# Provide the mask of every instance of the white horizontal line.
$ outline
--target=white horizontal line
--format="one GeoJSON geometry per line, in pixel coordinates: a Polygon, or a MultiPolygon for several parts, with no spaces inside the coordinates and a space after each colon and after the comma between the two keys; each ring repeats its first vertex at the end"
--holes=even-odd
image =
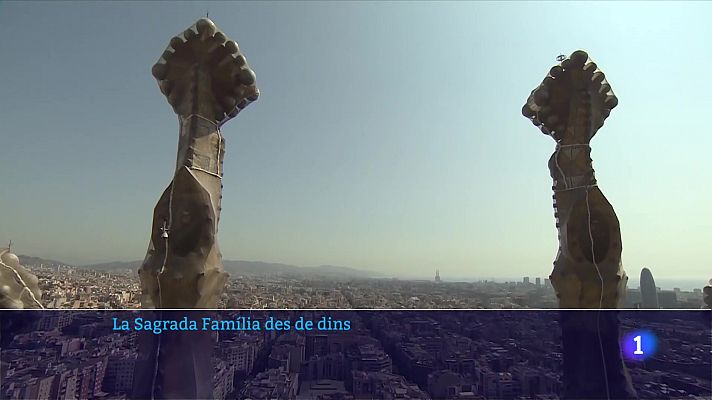
{"type": "Polygon", "coordinates": [[[455,308],[436,309],[432,308],[421,309],[407,308],[348,308],[344,309],[336,308],[266,308],[262,308],[208,309],[200,308],[178,309],[160,309],[156,308],[152,309],[98,309],[94,308],[56,309],[47,308],[43,309],[0,309],[0,312],[9,311],[17,311],[21,312],[36,311],[46,312],[47,311],[98,311],[109,312],[132,311],[281,311],[285,312],[296,311],[450,311],[454,312],[463,311],[502,311],[509,312],[546,311],[550,312],[567,311],[657,311],[661,312],[680,311],[712,311],[711,309],[702,308],[680,309],[624,309],[620,308],[610,309],[562,309],[558,308],[546,309],[531,308],[515,309],[505,309],[489,308],[485,309],[455,308]]]}

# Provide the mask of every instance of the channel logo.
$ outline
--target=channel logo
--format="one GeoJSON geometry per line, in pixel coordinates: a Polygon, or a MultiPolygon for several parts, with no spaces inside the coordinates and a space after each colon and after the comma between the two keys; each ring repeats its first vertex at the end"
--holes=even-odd
{"type": "Polygon", "coordinates": [[[654,333],[649,330],[635,330],[624,335],[621,347],[622,347],[623,353],[626,359],[631,360],[642,361],[651,357],[654,356],[657,351],[658,343],[657,338],[654,333]]]}

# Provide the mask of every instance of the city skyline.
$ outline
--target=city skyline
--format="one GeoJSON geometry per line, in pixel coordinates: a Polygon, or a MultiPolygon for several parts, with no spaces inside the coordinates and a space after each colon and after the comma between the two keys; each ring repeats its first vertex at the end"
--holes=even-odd
{"type": "Polygon", "coordinates": [[[557,247],[547,162],[552,144],[519,115],[530,86],[545,75],[557,55],[582,48],[604,69],[621,101],[593,142],[594,169],[621,222],[624,269],[633,277],[646,265],[660,278],[700,279],[700,287],[710,277],[706,248],[710,225],[707,208],[712,192],[695,183],[711,176],[704,156],[711,139],[703,134],[706,98],[712,82],[700,79],[712,54],[702,39],[712,33],[703,18],[712,7],[703,3],[654,3],[642,10],[634,4],[548,3],[337,3],[177,3],[172,5],[113,3],[0,3],[0,33],[24,32],[17,40],[0,42],[0,51],[7,55],[0,81],[9,94],[0,99],[0,117],[4,122],[1,184],[9,195],[0,198],[0,208],[6,210],[0,240],[14,239],[17,252],[80,264],[135,260],[145,253],[152,209],[170,175],[176,140],[176,122],[149,71],[171,35],[179,32],[209,9],[211,17],[237,41],[255,69],[263,96],[224,131],[227,141],[221,244],[226,259],[244,259],[300,265],[340,265],[401,275],[417,272],[430,277],[437,267],[445,279],[456,276],[548,276],[557,247]],[[532,13],[556,14],[559,24],[535,27],[546,40],[534,43],[529,33],[532,13]],[[681,63],[676,55],[694,54],[696,63],[681,63]],[[577,14],[598,15],[594,22],[576,20],[577,14]]]}
{"type": "MultiPolygon", "coordinates": [[[[398,279],[405,281],[428,281],[433,280],[433,276],[421,271],[415,273],[394,275],[371,270],[366,270],[334,265],[304,266],[288,264],[246,260],[224,260],[225,269],[229,274],[229,279],[239,279],[244,275],[252,276],[257,275],[264,277],[290,275],[300,275],[316,277],[321,277],[328,280],[336,277],[340,279],[358,279],[375,280],[398,279]]],[[[21,262],[32,269],[39,267],[44,268],[67,268],[111,274],[128,272],[136,273],[143,260],[121,261],[95,264],[79,265],[70,264],[59,260],[51,260],[20,254],[21,262]]],[[[533,281],[546,286],[550,285],[548,274],[540,275],[543,271],[537,271],[524,277],[497,275],[487,276],[482,275],[458,276],[440,276],[440,268],[435,268],[435,282],[446,282],[451,283],[474,282],[511,283],[533,281]]],[[[696,278],[663,278],[654,287],[664,290],[680,289],[685,290],[699,290],[704,279],[696,278]]],[[[627,288],[640,288],[640,275],[646,270],[650,273],[649,268],[645,267],[638,271],[630,271],[627,288]]]]}
{"type": "MultiPolygon", "coordinates": [[[[218,308],[243,309],[478,309],[508,310],[517,309],[558,309],[558,300],[550,281],[537,279],[533,281],[528,277],[504,281],[483,280],[475,281],[448,281],[432,279],[396,279],[330,275],[301,274],[296,271],[264,274],[257,271],[243,271],[227,281],[227,286],[218,304],[218,308]]],[[[141,292],[137,277],[129,271],[99,271],[66,266],[61,267],[45,265],[30,265],[38,277],[42,304],[48,309],[140,309],[139,297],[141,292]]],[[[646,303],[646,289],[629,285],[621,305],[622,309],[700,309],[703,305],[702,288],[692,286],[660,284],[654,291],[660,299],[659,305],[646,303]]]]}

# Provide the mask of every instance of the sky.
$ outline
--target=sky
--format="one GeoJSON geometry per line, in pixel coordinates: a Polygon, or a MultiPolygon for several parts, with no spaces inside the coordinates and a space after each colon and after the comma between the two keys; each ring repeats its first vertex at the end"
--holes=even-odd
{"type": "Polygon", "coordinates": [[[712,169],[709,119],[712,102],[710,2],[332,2],[4,2],[0,7],[0,243],[13,239],[15,252],[80,264],[143,259],[147,248],[153,207],[173,175],[178,131],[177,119],[149,71],[173,37],[207,14],[231,38],[237,41],[256,75],[261,97],[222,128],[227,141],[219,241],[225,259],[257,260],[302,265],[342,265],[398,276],[433,276],[437,267],[442,277],[548,277],[558,247],[547,163],[555,144],[521,115],[522,105],[560,55],[584,48],[605,74],[620,102],[590,145],[599,186],[614,208],[621,224],[624,269],[633,277],[647,266],[657,278],[691,278],[705,282],[712,274],[709,249],[712,236],[712,169]]]}

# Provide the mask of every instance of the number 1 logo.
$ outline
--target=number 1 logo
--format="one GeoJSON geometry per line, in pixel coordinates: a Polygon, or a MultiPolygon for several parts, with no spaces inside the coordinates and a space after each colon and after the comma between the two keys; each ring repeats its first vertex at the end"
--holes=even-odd
{"type": "Polygon", "coordinates": [[[644,354],[642,350],[642,337],[639,335],[633,338],[633,340],[636,342],[636,349],[633,353],[633,354],[638,355],[642,355],[644,354]]]}
{"type": "Polygon", "coordinates": [[[651,330],[644,329],[629,332],[622,337],[621,345],[621,349],[626,359],[634,361],[642,361],[654,356],[657,353],[658,341],[656,336],[651,330]]]}

